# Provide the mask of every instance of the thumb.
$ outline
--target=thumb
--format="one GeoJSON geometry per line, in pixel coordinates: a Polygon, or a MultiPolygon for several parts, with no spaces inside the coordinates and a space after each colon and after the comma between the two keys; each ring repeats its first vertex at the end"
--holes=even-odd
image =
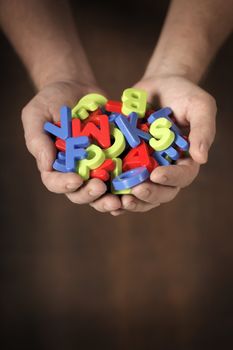
{"type": "Polygon", "coordinates": [[[44,125],[45,121],[47,121],[46,117],[42,116],[43,112],[37,108],[35,108],[29,105],[24,108],[22,112],[22,121],[24,129],[24,134],[27,147],[29,151],[35,158],[37,162],[38,167],[40,171],[52,171],[52,165],[56,155],[56,150],[53,142],[48,135],[44,132],[44,125]]]}
{"type": "Polygon", "coordinates": [[[213,101],[210,103],[200,103],[198,108],[194,108],[188,113],[187,118],[190,124],[190,132],[189,137],[190,145],[190,149],[189,151],[191,156],[197,163],[202,164],[206,163],[208,159],[208,152],[213,141],[215,136],[216,131],[215,118],[217,109],[213,98],[210,96],[213,101]]]}

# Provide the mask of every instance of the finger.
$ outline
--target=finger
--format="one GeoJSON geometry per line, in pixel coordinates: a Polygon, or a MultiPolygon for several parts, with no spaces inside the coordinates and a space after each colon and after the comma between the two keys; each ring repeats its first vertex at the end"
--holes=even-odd
{"type": "Polygon", "coordinates": [[[160,203],[155,204],[151,204],[143,201],[137,198],[133,195],[123,195],[122,198],[122,208],[128,211],[133,212],[145,212],[150,210],[155,207],[160,205],[160,203]]]}
{"type": "Polygon", "coordinates": [[[92,202],[101,196],[106,192],[107,188],[104,182],[98,179],[90,179],[86,184],[76,191],[77,192],[67,193],[66,195],[70,201],[76,204],[87,204],[92,202]]]}
{"type": "Polygon", "coordinates": [[[56,150],[54,144],[48,135],[44,132],[43,127],[44,129],[44,124],[47,119],[43,113],[48,113],[38,108],[33,106],[31,101],[31,105],[24,108],[22,112],[22,119],[24,130],[24,134],[27,148],[31,154],[35,157],[40,171],[47,171],[52,170],[52,165],[56,155],[56,150]]]}
{"type": "Polygon", "coordinates": [[[61,173],[54,171],[53,172],[49,171],[42,171],[41,176],[42,181],[43,183],[49,191],[56,193],[67,193],[72,192],[76,190],[83,184],[83,180],[82,179],[78,174],[72,173],[61,173]]]}
{"type": "Polygon", "coordinates": [[[164,185],[155,184],[149,181],[148,181],[134,187],[132,190],[132,194],[137,198],[146,203],[157,205],[170,201],[175,198],[175,197],[179,191],[179,188],[175,187],[163,186],[164,185]]]}
{"type": "Polygon", "coordinates": [[[190,109],[187,114],[187,119],[190,123],[190,132],[189,136],[190,146],[190,153],[193,159],[200,164],[206,163],[208,158],[208,152],[211,145],[214,139],[216,130],[215,120],[217,109],[215,101],[210,95],[206,94],[204,98],[200,101],[198,100],[193,106],[193,108],[191,103],[190,109]]]}
{"type": "Polygon", "coordinates": [[[121,208],[121,201],[119,197],[115,195],[111,194],[106,194],[106,195],[99,199],[91,203],[89,205],[98,211],[103,212],[110,212],[115,211],[121,208]]]}
{"type": "Polygon", "coordinates": [[[148,80],[146,84],[142,82],[139,81],[138,83],[134,84],[133,88],[140,89],[141,89],[147,92],[147,102],[153,106],[155,106],[158,102],[158,97],[156,97],[155,89],[154,88],[154,84],[148,80]]]}
{"type": "Polygon", "coordinates": [[[183,188],[191,184],[197,175],[199,171],[200,165],[190,158],[178,160],[176,165],[164,166],[160,166],[153,170],[150,176],[151,182],[167,186],[171,186],[183,188]]]}
{"type": "Polygon", "coordinates": [[[122,209],[118,209],[118,210],[111,211],[110,214],[113,216],[118,216],[126,214],[126,210],[122,209]]]}

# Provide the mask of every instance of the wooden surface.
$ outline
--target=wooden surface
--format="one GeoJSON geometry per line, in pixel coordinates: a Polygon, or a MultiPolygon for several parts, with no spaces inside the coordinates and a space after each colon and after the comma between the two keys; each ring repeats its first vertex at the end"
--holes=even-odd
{"type": "MultiPolygon", "coordinates": [[[[201,349],[230,348],[233,340],[233,237],[232,201],[233,195],[232,176],[233,170],[232,151],[233,116],[232,111],[232,86],[233,38],[230,38],[213,63],[203,86],[216,97],[218,104],[218,132],[208,165],[202,168],[199,177],[191,187],[182,191],[176,200],[146,214],[130,214],[117,218],[97,213],[87,206],[75,206],[62,196],[49,193],[42,185],[34,160],[26,150],[20,118],[21,108],[34,94],[25,70],[2,34],[0,38],[1,116],[1,237],[0,246],[1,270],[1,307],[2,331],[6,344],[1,349],[15,349],[22,345],[26,348],[67,350],[76,349],[162,349],[201,349]]],[[[85,5],[74,8],[82,39],[95,72],[100,82],[113,98],[119,98],[121,91],[135,82],[141,75],[160,30],[166,6],[159,6],[148,10],[146,14],[136,8],[132,12],[122,11],[120,5],[114,10],[106,8],[101,10],[85,5]]]]}

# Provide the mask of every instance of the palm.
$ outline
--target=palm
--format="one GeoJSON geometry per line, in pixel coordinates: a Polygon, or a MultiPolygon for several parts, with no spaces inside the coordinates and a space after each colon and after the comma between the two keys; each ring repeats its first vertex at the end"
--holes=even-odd
{"type": "Polygon", "coordinates": [[[78,99],[84,95],[93,91],[102,92],[94,86],[85,86],[77,82],[65,81],[51,84],[42,89],[28,104],[23,110],[22,114],[22,118],[25,134],[25,138],[28,149],[36,159],[44,185],[51,191],[57,193],[65,193],[72,202],[81,204],[93,202],[106,191],[106,187],[104,183],[97,179],[90,180],[87,184],[83,185],[83,181],[79,175],[74,173],[60,173],[52,170],[52,165],[56,155],[56,150],[54,144],[48,135],[43,130],[45,121],[51,121],[55,122],[59,120],[59,113],[61,105],[67,105],[72,107],[78,99]]]}
{"type": "Polygon", "coordinates": [[[122,207],[131,211],[146,211],[171,200],[176,196],[180,189],[188,185],[194,180],[198,173],[199,169],[199,164],[206,162],[209,147],[213,141],[215,133],[215,121],[216,107],[214,99],[206,92],[185,78],[181,77],[169,76],[171,77],[158,77],[143,79],[134,86],[148,91],[148,100],[158,108],[168,106],[172,108],[177,121],[182,126],[188,126],[190,129],[189,139],[190,143],[190,152],[191,158],[179,160],[176,165],[156,168],[151,174],[150,181],[135,187],[132,191],[132,195],[126,195],[122,196],[122,207]]]}

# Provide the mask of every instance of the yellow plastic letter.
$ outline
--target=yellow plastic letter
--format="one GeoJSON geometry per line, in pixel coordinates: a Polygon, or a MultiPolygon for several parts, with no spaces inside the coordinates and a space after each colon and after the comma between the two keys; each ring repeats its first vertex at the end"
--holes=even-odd
{"type": "Polygon", "coordinates": [[[99,94],[91,93],[93,94],[88,94],[81,98],[74,108],[72,110],[72,117],[75,118],[79,118],[83,120],[87,118],[89,114],[88,111],[92,111],[92,112],[99,108],[101,106],[105,105],[107,101],[107,99],[103,96],[99,94]]]}
{"type": "Polygon", "coordinates": [[[159,118],[153,122],[150,127],[149,131],[152,136],[155,138],[151,138],[149,141],[150,146],[157,151],[161,151],[167,149],[173,142],[175,138],[175,133],[169,129],[173,125],[170,121],[165,118],[159,118]]]}
{"type": "Polygon", "coordinates": [[[134,88],[129,88],[125,90],[124,91],[122,97],[122,113],[126,115],[128,115],[132,112],[136,112],[137,113],[139,117],[143,118],[144,117],[147,105],[147,93],[143,90],[138,89],[134,88]]]}
{"type": "Polygon", "coordinates": [[[86,149],[88,153],[88,157],[85,159],[80,160],[77,164],[76,171],[84,180],[88,180],[90,176],[90,169],[92,169],[92,170],[97,168],[103,163],[105,159],[105,155],[102,149],[96,145],[93,144],[86,148],[86,149]]]}
{"type": "Polygon", "coordinates": [[[106,158],[115,158],[117,157],[124,151],[126,143],[125,140],[124,136],[120,130],[112,125],[111,126],[111,134],[114,138],[115,139],[114,142],[109,148],[105,149],[104,150],[104,151],[106,158]]]}

